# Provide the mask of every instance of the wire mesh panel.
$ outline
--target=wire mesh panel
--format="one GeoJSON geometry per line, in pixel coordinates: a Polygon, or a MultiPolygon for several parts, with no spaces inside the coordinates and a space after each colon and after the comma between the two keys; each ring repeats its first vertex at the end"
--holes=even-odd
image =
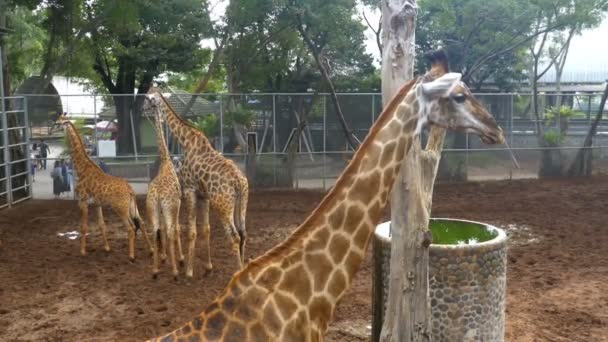
{"type": "MultiPolygon", "coordinates": [[[[303,187],[330,188],[352,157],[353,151],[348,147],[330,95],[313,93],[241,94],[191,94],[168,88],[162,90],[172,108],[185,120],[203,131],[215,148],[236,161],[256,186],[265,187],[303,187]],[[253,145],[254,155],[247,155],[253,145]]],[[[496,119],[522,168],[518,170],[504,146],[488,146],[473,134],[448,133],[444,147],[445,154],[440,166],[439,180],[450,181],[536,177],[549,161],[553,169],[563,172],[575,160],[599,111],[600,94],[540,94],[536,101],[530,94],[475,94],[496,119]]],[[[138,184],[147,182],[154,174],[158,148],[152,124],[138,108],[144,100],[143,96],[89,94],[85,95],[55,95],[27,96],[28,112],[36,114],[26,122],[24,115],[16,115],[13,134],[20,137],[30,132],[35,143],[43,139],[52,148],[52,158],[68,158],[67,144],[62,129],[53,124],[58,114],[67,113],[79,130],[89,153],[96,160],[101,159],[108,165],[112,173],[138,184]],[[115,156],[101,154],[99,142],[114,141],[115,156]],[[30,102],[37,103],[33,109],[28,106],[30,102]]],[[[381,94],[336,94],[346,121],[361,142],[382,111],[381,94]]],[[[597,126],[597,132],[592,140],[593,171],[602,170],[608,152],[608,119],[603,111],[597,126]]],[[[165,131],[172,154],[181,155],[183,151],[166,126],[165,131]]],[[[24,104],[14,99],[7,101],[13,110],[23,110],[24,104]]],[[[0,155],[4,156],[4,151],[0,140],[0,155]]],[[[0,186],[6,187],[6,180],[0,180],[0,186]]],[[[45,171],[39,169],[36,179],[45,171]]]]}

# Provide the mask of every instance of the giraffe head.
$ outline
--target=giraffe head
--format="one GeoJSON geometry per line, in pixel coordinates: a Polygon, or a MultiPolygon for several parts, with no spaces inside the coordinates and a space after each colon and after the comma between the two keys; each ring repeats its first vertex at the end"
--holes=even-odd
{"type": "Polygon", "coordinates": [[[505,142],[502,130],[491,115],[480,102],[476,99],[462,80],[462,74],[449,72],[446,54],[435,54],[431,59],[433,66],[416,89],[420,107],[421,124],[431,124],[463,132],[477,134],[487,144],[501,144],[505,142]]]}
{"type": "Polygon", "coordinates": [[[160,109],[162,105],[162,100],[160,94],[157,92],[149,92],[146,96],[143,106],[143,112],[148,113],[152,113],[157,121],[162,122],[162,112],[160,109]]]}
{"type": "Polygon", "coordinates": [[[63,115],[59,115],[55,122],[56,124],[61,126],[64,127],[70,122],[69,118],[65,114],[63,115]]]}

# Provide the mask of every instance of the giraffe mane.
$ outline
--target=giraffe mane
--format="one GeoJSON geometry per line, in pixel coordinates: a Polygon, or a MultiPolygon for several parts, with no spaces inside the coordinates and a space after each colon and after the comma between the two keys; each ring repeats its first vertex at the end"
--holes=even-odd
{"type": "Polygon", "coordinates": [[[325,211],[327,207],[338,194],[336,190],[356,172],[363,157],[363,152],[369,144],[371,144],[377,134],[390,118],[392,114],[418,81],[418,77],[404,84],[385,107],[380,115],[372,127],[367,137],[357,151],[353,158],[337,181],[334,187],[325,196],[320,203],[306,219],[293,233],[282,242],[259,257],[251,261],[247,267],[237,273],[233,280],[238,278],[238,274],[247,270],[252,271],[262,267],[270,261],[284,254],[285,251],[297,248],[296,244],[307,232],[305,227],[319,215],[325,211]]]}

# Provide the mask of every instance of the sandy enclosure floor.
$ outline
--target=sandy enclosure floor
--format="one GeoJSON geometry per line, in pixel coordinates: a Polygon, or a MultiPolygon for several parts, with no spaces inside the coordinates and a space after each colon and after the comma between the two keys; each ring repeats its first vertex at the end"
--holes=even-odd
{"type": "MultiPolygon", "coordinates": [[[[0,229],[4,243],[0,249],[0,341],[139,341],[174,329],[200,311],[224,286],[235,269],[227,238],[219,227],[213,223],[212,248],[213,274],[204,277],[202,273],[203,248],[199,240],[194,282],[172,281],[168,264],[163,265],[158,281],[151,280],[151,259],[145,251],[142,239],[137,240],[136,263],[128,262],[126,232],[113,214],[106,214],[112,253],[103,252],[101,235],[92,223],[88,240],[89,253],[85,258],[79,255],[78,241],[56,235],[77,229],[79,217],[76,203],[71,201],[33,200],[0,213],[0,229]]],[[[608,341],[608,177],[584,179],[474,183],[437,185],[433,216],[479,220],[506,228],[510,235],[508,277],[507,341],[608,341]]],[[[322,197],[323,193],[311,191],[254,191],[251,196],[248,218],[249,241],[247,255],[257,256],[282,240],[303,220],[322,197]]],[[[348,293],[338,309],[328,337],[329,341],[367,341],[370,332],[371,292],[370,252],[348,293]]]]}

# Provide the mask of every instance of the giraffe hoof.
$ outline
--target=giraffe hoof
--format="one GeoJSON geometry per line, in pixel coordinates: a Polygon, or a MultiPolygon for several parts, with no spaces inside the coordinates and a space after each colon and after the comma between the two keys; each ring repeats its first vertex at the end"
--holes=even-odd
{"type": "Polygon", "coordinates": [[[130,257],[129,259],[131,263],[135,263],[136,260],[135,257],[130,257]]]}
{"type": "Polygon", "coordinates": [[[153,280],[157,280],[158,278],[158,274],[157,273],[153,273],[152,278],[153,280]]]}
{"type": "Polygon", "coordinates": [[[175,276],[173,277],[175,282],[179,282],[177,281],[179,280],[177,275],[173,275],[175,276]]]}
{"type": "Polygon", "coordinates": [[[107,252],[110,252],[111,250],[109,246],[107,247],[106,247],[103,249],[107,252]]]}
{"type": "Polygon", "coordinates": [[[180,267],[184,267],[185,265],[185,261],[183,260],[179,260],[179,265],[180,267]]]}

